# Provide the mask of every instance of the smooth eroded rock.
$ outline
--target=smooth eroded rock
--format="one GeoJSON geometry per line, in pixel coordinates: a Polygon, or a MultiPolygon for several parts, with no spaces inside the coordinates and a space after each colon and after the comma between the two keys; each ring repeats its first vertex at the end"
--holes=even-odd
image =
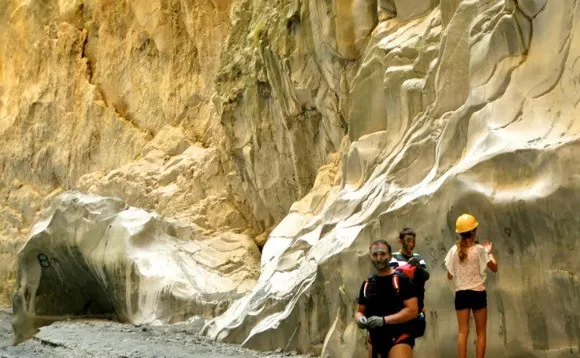
{"type": "Polygon", "coordinates": [[[57,197],[48,211],[32,229],[29,239],[18,255],[18,272],[17,287],[13,299],[13,325],[16,343],[31,337],[39,327],[58,320],[80,318],[105,318],[136,324],[177,322],[193,315],[210,317],[223,311],[231,301],[254,286],[257,276],[259,253],[251,238],[238,234],[226,234],[209,237],[202,235],[196,227],[165,219],[154,213],[128,206],[121,199],[82,194],[78,192],[65,192],[57,197]]]}
{"type": "MultiPolygon", "coordinates": [[[[312,192],[323,201],[313,206],[309,195],[294,205],[295,209],[273,230],[262,252],[261,273],[257,286],[204,328],[209,337],[265,349],[284,349],[318,353],[325,357],[365,356],[365,333],[357,328],[352,316],[361,282],[372,271],[367,256],[369,244],[379,238],[388,240],[397,248],[397,232],[407,225],[418,230],[417,251],[424,255],[432,273],[426,287],[427,333],[415,346],[416,356],[445,357],[456,356],[456,322],[452,292],[448,286],[442,259],[457,239],[453,226],[458,215],[467,211],[479,218],[479,239],[492,239],[499,262],[499,273],[488,275],[488,317],[487,354],[496,357],[527,356],[574,357],[580,354],[578,320],[579,269],[577,233],[580,221],[573,208],[580,199],[580,170],[576,154],[579,150],[580,120],[576,111],[580,96],[577,86],[578,58],[577,31],[580,8],[574,1],[548,2],[531,21],[527,16],[529,1],[510,5],[501,1],[464,1],[457,3],[441,1],[452,14],[436,12],[398,27],[389,19],[374,34],[354,81],[349,128],[351,144],[342,148],[342,186],[317,187],[312,192]],[[418,69],[421,37],[442,23],[441,37],[432,39],[438,50],[418,69]],[[424,85],[423,108],[418,101],[417,88],[424,85]],[[412,119],[403,113],[417,113],[412,119]]],[[[474,345],[470,343],[468,354],[474,356],[474,345]]]]}

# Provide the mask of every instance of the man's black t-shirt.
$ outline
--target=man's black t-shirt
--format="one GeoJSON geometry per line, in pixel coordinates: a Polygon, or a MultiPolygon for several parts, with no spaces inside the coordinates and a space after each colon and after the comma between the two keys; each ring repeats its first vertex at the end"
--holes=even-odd
{"type": "MultiPolygon", "coordinates": [[[[365,306],[365,317],[378,316],[385,316],[397,313],[405,307],[403,301],[417,296],[417,291],[415,285],[405,276],[399,275],[399,294],[393,286],[393,274],[385,276],[374,276],[367,281],[363,282],[359,294],[358,304],[365,306]]],[[[370,330],[371,342],[373,346],[389,343],[394,338],[396,338],[408,331],[408,324],[404,323],[402,324],[387,324],[375,329],[370,330]]]]}

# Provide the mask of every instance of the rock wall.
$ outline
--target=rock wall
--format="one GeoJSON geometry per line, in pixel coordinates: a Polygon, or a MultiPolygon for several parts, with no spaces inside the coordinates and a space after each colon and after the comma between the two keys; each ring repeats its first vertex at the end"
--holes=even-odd
{"type": "Polygon", "coordinates": [[[258,272],[259,250],[246,235],[229,233],[208,236],[197,225],[187,225],[179,221],[166,219],[142,209],[127,206],[121,199],[67,192],[58,196],[40,220],[32,227],[29,239],[18,255],[18,283],[13,300],[13,323],[15,344],[34,336],[39,327],[56,321],[74,318],[105,318],[139,325],[181,322],[194,315],[208,318],[222,313],[229,303],[254,286],[258,272]]]}
{"type": "Polygon", "coordinates": [[[2,288],[4,297],[11,295],[14,278],[16,253],[42,209],[59,193],[73,188],[106,196],[117,195],[129,204],[195,223],[212,232],[245,233],[253,239],[265,230],[253,217],[244,197],[238,190],[239,180],[234,168],[218,148],[225,135],[212,100],[222,47],[229,32],[229,2],[143,1],[29,1],[9,0],[0,5],[0,119],[0,245],[3,258],[0,273],[7,286],[2,288]]]}
{"type": "MultiPolygon", "coordinates": [[[[262,271],[257,287],[205,328],[208,336],[264,349],[278,347],[319,353],[326,357],[364,356],[364,337],[351,319],[361,281],[371,270],[366,255],[370,243],[379,237],[395,241],[398,230],[409,225],[419,230],[417,250],[427,256],[433,278],[427,283],[428,332],[415,348],[417,356],[454,357],[456,328],[452,293],[447,286],[442,259],[456,239],[452,229],[457,215],[468,211],[480,218],[480,238],[494,240],[500,263],[500,272],[489,277],[488,355],[496,357],[571,357],[579,354],[578,298],[577,217],[566,214],[578,200],[578,118],[576,111],[580,89],[576,82],[578,3],[574,1],[441,1],[439,6],[431,6],[426,13],[406,15],[407,8],[395,1],[379,3],[380,22],[372,32],[349,87],[348,136],[338,171],[321,170],[313,190],[291,207],[289,215],[273,230],[262,252],[262,271]]],[[[429,3],[416,0],[414,10],[429,3]]]]}
{"type": "Polygon", "coordinates": [[[71,1],[9,0],[0,5],[0,70],[0,245],[5,259],[0,270],[9,284],[14,281],[14,258],[37,215],[60,191],[72,189],[121,198],[125,202],[198,227],[207,235],[242,234],[262,248],[261,274],[255,287],[205,328],[209,336],[257,348],[308,351],[335,358],[364,355],[364,336],[351,322],[360,281],[371,271],[365,255],[369,243],[378,237],[393,239],[400,228],[409,225],[419,230],[418,250],[426,256],[433,273],[427,287],[428,334],[416,347],[417,356],[454,356],[455,314],[442,263],[445,252],[455,241],[452,229],[456,215],[468,210],[481,220],[480,236],[494,240],[501,271],[490,277],[488,353],[492,356],[568,357],[579,354],[580,341],[577,242],[578,220],[573,213],[578,200],[579,168],[576,156],[580,127],[576,109],[578,102],[578,0],[421,0],[335,1],[295,0],[177,1],[71,1]]]}

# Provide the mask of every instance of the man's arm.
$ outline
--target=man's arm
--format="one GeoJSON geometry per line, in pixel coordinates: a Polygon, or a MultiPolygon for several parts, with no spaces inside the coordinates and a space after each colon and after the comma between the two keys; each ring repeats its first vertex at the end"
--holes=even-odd
{"type": "Polygon", "coordinates": [[[383,318],[384,322],[388,324],[393,324],[406,322],[418,316],[418,299],[417,288],[412,282],[412,281],[405,277],[399,275],[399,297],[403,300],[404,308],[395,314],[389,315],[383,318]]]}
{"type": "Polygon", "coordinates": [[[383,317],[386,324],[392,324],[403,323],[408,321],[417,317],[418,313],[418,304],[417,297],[412,297],[403,301],[405,307],[397,313],[383,317]]]}
{"type": "Polygon", "coordinates": [[[366,324],[366,305],[365,288],[367,281],[366,281],[364,282],[363,282],[359,291],[359,295],[357,301],[357,308],[354,314],[354,318],[357,324],[360,328],[365,328],[366,324]]]}
{"type": "Polygon", "coordinates": [[[366,308],[366,306],[358,304],[357,307],[357,309],[354,315],[355,320],[359,321],[357,320],[361,319],[359,318],[365,316],[366,308]]]}
{"type": "Polygon", "coordinates": [[[429,280],[430,276],[430,275],[429,271],[425,268],[421,267],[419,267],[420,270],[424,280],[425,281],[429,280]]]}
{"type": "Polygon", "coordinates": [[[368,320],[366,316],[365,317],[366,306],[362,305],[359,304],[357,307],[357,311],[355,312],[354,317],[356,323],[359,328],[363,329],[367,329],[369,328],[368,324],[368,320]]]}

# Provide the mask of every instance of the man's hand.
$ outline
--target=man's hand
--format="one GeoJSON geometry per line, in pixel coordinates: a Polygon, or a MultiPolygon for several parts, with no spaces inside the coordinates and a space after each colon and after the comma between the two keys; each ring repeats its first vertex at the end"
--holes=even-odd
{"type": "Polygon", "coordinates": [[[356,322],[359,328],[364,329],[368,328],[367,327],[367,321],[368,323],[367,317],[363,316],[361,316],[356,322]]]}
{"type": "Polygon", "coordinates": [[[415,257],[412,257],[412,258],[408,260],[408,263],[413,266],[419,266],[419,259],[415,257]]]}
{"type": "Polygon", "coordinates": [[[373,328],[377,328],[383,326],[385,323],[384,318],[379,316],[372,316],[368,318],[366,323],[367,327],[373,329],[373,328]]]}

